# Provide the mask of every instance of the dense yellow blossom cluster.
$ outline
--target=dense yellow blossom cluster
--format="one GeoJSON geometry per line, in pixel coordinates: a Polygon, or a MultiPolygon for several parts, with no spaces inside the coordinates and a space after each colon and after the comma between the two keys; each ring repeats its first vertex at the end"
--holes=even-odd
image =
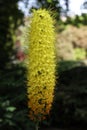
{"type": "Polygon", "coordinates": [[[38,10],[33,12],[33,16],[32,14],[29,30],[29,49],[28,60],[29,62],[27,66],[27,89],[28,97],[29,117],[33,120],[39,120],[39,121],[45,118],[45,116],[49,114],[52,104],[54,95],[55,77],[55,44],[54,46],[55,39],[54,22],[49,12],[50,11],[48,11],[44,9],[40,9],[38,10]]]}

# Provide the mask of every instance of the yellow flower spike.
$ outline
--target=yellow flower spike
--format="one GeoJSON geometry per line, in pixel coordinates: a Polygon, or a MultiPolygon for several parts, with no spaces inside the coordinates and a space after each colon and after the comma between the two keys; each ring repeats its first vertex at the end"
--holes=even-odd
{"type": "Polygon", "coordinates": [[[40,121],[44,119],[45,119],[46,115],[49,114],[50,110],[52,106],[55,82],[55,47],[54,42],[55,44],[55,38],[54,23],[53,19],[48,11],[44,9],[40,9],[38,10],[33,12],[33,14],[31,18],[30,26],[28,31],[29,33],[27,39],[29,39],[29,43],[28,52],[29,52],[27,58],[28,58],[27,61],[29,61],[27,67],[27,90],[29,102],[28,100],[29,113],[29,117],[33,120],[36,121],[36,120],[40,121]]]}

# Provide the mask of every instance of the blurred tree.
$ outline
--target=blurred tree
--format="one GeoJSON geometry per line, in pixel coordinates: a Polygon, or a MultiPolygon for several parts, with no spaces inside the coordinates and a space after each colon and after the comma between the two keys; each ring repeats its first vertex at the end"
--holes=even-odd
{"type": "Polygon", "coordinates": [[[69,0],[63,0],[65,1],[65,5],[66,9],[65,7],[65,12],[66,16],[68,16],[69,6],[69,0]]]}
{"type": "Polygon", "coordinates": [[[19,0],[0,0],[0,70],[3,70],[7,68],[8,66],[9,64],[10,66],[9,62],[10,64],[12,59],[13,53],[13,47],[14,39],[15,39],[14,37],[15,31],[17,28],[22,22],[23,14],[18,8],[18,4],[17,4],[19,0]]]}
{"type": "Polygon", "coordinates": [[[83,4],[83,8],[86,9],[87,9],[87,0],[85,0],[83,4]]]}
{"type": "Polygon", "coordinates": [[[70,1],[68,0],[59,0],[61,7],[61,15],[67,17],[68,15],[69,9],[69,5],[70,1]]]}

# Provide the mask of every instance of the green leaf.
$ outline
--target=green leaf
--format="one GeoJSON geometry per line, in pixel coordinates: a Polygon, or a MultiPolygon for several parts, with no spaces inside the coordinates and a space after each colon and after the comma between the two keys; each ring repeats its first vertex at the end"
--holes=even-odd
{"type": "Polygon", "coordinates": [[[0,118],[0,123],[4,120],[0,118]]]}
{"type": "Polygon", "coordinates": [[[11,112],[15,111],[16,108],[14,107],[7,107],[6,110],[11,112]]]}
{"type": "Polygon", "coordinates": [[[52,3],[52,0],[47,0],[48,3],[52,3]]]}

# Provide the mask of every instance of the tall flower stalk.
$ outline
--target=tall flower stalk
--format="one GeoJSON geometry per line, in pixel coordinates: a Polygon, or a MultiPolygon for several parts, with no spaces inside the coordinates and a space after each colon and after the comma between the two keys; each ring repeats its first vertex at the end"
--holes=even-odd
{"type": "Polygon", "coordinates": [[[29,32],[28,36],[30,36],[27,38],[29,41],[28,55],[27,60],[29,61],[27,67],[27,89],[28,99],[29,115],[30,119],[31,119],[38,123],[40,121],[44,119],[45,119],[46,115],[48,115],[52,106],[53,99],[54,95],[55,77],[55,44],[54,46],[55,40],[54,21],[49,12],[50,11],[48,11],[44,9],[40,9],[38,10],[33,12],[33,14],[31,18],[30,26],[28,32],[29,32]]]}

